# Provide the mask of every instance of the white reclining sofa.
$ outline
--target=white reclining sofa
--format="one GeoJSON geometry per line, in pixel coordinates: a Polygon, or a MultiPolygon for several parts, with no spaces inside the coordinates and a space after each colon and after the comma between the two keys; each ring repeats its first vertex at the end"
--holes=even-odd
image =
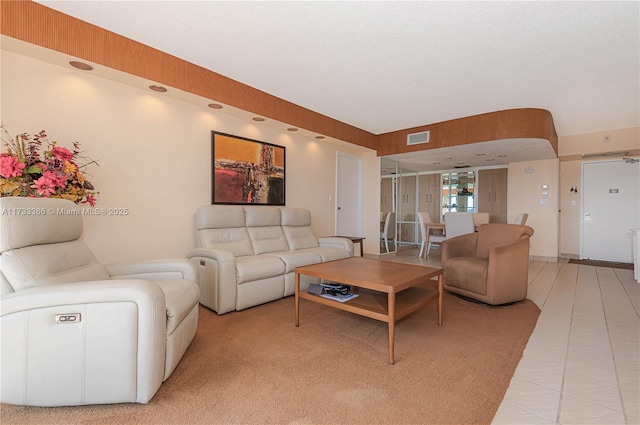
{"type": "MultiPolygon", "coordinates": [[[[353,244],[350,239],[335,237],[315,237],[311,227],[311,215],[308,209],[282,207],[209,205],[198,208],[195,214],[196,248],[187,255],[196,265],[199,271],[200,303],[219,314],[240,310],[294,294],[295,276],[295,267],[345,258],[353,256],[353,244]]],[[[311,277],[303,276],[300,289],[305,289],[311,283],[320,281],[311,277]]]]}
{"type": "Polygon", "coordinates": [[[3,197],[0,201],[0,266],[1,381],[0,402],[10,404],[40,406],[60,406],[133,402],[147,403],[176,368],[195,335],[198,321],[199,293],[196,271],[189,259],[182,258],[101,265],[81,239],[83,220],[80,209],[73,202],[62,199],[3,197]]]}

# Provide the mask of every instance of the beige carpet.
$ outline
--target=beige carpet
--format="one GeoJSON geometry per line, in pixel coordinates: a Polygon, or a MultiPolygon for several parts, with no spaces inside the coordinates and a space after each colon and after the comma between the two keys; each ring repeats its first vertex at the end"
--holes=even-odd
{"type": "Polygon", "coordinates": [[[400,321],[396,327],[396,365],[388,365],[388,340],[386,324],[301,300],[301,326],[294,328],[294,302],[292,297],[250,309],[220,316],[202,307],[197,335],[178,368],[147,405],[132,404],[54,408],[39,408],[2,405],[1,424],[380,424],[489,424],[501,401],[539,314],[539,309],[529,300],[506,307],[492,307],[473,303],[445,294],[444,327],[437,327],[435,303],[400,321]]]}

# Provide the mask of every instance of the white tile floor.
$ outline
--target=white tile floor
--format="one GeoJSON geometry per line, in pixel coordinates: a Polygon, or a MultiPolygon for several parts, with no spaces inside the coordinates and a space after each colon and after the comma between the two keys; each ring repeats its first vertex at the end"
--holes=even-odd
{"type": "Polygon", "coordinates": [[[577,265],[564,262],[556,263],[530,262],[528,297],[541,308],[541,314],[501,405],[492,424],[640,424],[640,285],[634,281],[632,270],[577,265]]]}
{"type": "MultiPolygon", "coordinates": [[[[540,316],[505,396],[493,420],[493,424],[569,424],[590,425],[594,424],[621,425],[640,424],[640,285],[633,279],[633,270],[577,265],[563,261],[556,263],[534,261],[530,263],[528,297],[541,308],[540,316]]],[[[439,264],[440,258],[432,252],[428,261],[418,259],[416,249],[400,250],[395,260],[426,264],[439,264]]]]}

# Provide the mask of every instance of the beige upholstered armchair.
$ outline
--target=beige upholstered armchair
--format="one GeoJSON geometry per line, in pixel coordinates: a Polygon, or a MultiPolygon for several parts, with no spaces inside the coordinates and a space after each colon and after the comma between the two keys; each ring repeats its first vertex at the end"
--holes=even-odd
{"type": "Polygon", "coordinates": [[[528,277],[529,249],[530,236],[534,233],[532,228],[522,225],[490,223],[480,226],[477,232],[448,239],[442,243],[442,261],[445,290],[492,305],[499,305],[523,300],[527,297],[528,277]]]}
{"type": "Polygon", "coordinates": [[[1,354],[1,402],[21,405],[54,406],[133,402],[146,403],[152,398],[161,385],[172,373],[194,337],[197,325],[199,292],[194,266],[186,259],[101,265],[81,239],[83,219],[79,208],[71,201],[61,199],[0,197],[0,323],[2,335],[1,354]]]}

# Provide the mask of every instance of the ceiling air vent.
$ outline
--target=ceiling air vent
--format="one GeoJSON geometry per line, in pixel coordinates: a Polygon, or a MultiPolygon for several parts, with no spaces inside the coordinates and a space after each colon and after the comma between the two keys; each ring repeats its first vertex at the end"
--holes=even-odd
{"type": "Polygon", "coordinates": [[[425,131],[423,132],[415,133],[407,135],[407,145],[414,145],[418,144],[429,143],[430,133],[430,131],[425,131]]]}

